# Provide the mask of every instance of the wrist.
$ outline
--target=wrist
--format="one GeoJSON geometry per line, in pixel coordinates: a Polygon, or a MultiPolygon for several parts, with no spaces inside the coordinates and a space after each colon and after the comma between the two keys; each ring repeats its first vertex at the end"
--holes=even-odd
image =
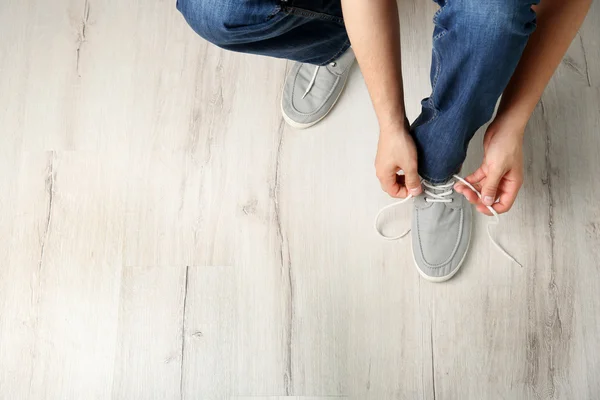
{"type": "Polygon", "coordinates": [[[499,112],[490,125],[488,129],[498,132],[504,132],[523,138],[524,134],[525,128],[528,122],[528,116],[526,119],[524,116],[501,114],[499,112]]]}
{"type": "Polygon", "coordinates": [[[403,115],[390,118],[381,119],[377,122],[379,122],[380,131],[380,135],[392,134],[396,134],[400,132],[408,132],[410,126],[407,118],[403,115]]]}
{"type": "Polygon", "coordinates": [[[506,129],[520,132],[524,132],[526,126],[535,108],[525,104],[518,104],[508,101],[503,98],[498,109],[496,116],[494,119],[493,124],[500,126],[506,129]]]}

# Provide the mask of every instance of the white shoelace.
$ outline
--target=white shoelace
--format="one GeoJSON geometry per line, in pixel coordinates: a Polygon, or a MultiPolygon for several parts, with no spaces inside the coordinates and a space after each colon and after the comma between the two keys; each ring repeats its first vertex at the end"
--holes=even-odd
{"type": "MultiPolygon", "coordinates": [[[[453,193],[454,181],[441,185],[433,185],[426,181],[422,181],[423,186],[425,187],[424,192],[427,197],[425,199],[426,202],[441,202],[446,203],[451,202],[453,200],[447,197],[453,193]],[[440,193],[435,193],[431,190],[439,190],[448,189],[440,193]]],[[[410,195],[399,201],[383,207],[376,215],[374,225],[377,232],[381,237],[387,240],[398,240],[407,235],[411,231],[409,229],[397,236],[387,236],[383,234],[379,228],[378,223],[380,217],[385,211],[389,209],[405,203],[414,196],[410,195]]],[[[512,256],[498,244],[498,242],[492,237],[490,229],[491,225],[498,225],[500,221],[498,213],[490,206],[486,206],[490,211],[495,219],[487,224],[487,231],[489,239],[503,255],[521,267],[523,266],[512,256]]],[[[471,184],[459,176],[453,174],[453,178],[464,184],[476,193],[480,199],[482,197],[481,193],[474,188],[471,184]]]]}
{"type": "MultiPolygon", "coordinates": [[[[317,77],[318,71],[319,73],[320,66],[316,66],[314,70],[314,72],[310,81],[302,97],[303,100],[308,94],[314,85],[315,82],[317,77]]],[[[333,67],[335,67],[336,66],[336,62],[331,62],[329,65],[333,67]]]]}

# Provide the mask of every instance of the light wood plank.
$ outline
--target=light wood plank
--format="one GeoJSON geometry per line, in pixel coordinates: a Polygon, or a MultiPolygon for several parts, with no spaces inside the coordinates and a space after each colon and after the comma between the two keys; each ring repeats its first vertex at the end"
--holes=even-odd
{"type": "Polygon", "coordinates": [[[113,375],[122,256],[124,197],[126,182],[121,173],[125,169],[119,159],[106,164],[103,154],[67,153],[54,153],[50,161],[49,193],[53,195],[48,207],[49,222],[41,239],[43,248],[39,254],[38,310],[32,358],[34,362],[30,386],[30,397],[38,399],[49,398],[75,399],[79,398],[102,399],[109,397],[113,375]]]}
{"type": "MultiPolygon", "coordinates": [[[[361,80],[359,71],[355,70],[343,96],[333,112],[326,120],[306,133],[286,132],[284,139],[280,203],[286,235],[289,242],[295,304],[294,313],[294,373],[295,393],[311,395],[346,395],[357,398],[387,398],[398,395],[418,396],[429,388],[422,383],[423,361],[428,362],[429,356],[423,358],[418,345],[422,339],[422,323],[418,308],[418,275],[413,268],[409,242],[388,243],[380,241],[372,228],[374,214],[379,207],[389,202],[374,176],[373,160],[377,137],[375,116],[371,112],[366,88],[361,80]]],[[[408,207],[397,214],[408,218],[410,211],[408,207]]],[[[400,228],[408,221],[405,217],[396,228],[400,228]]]]}
{"type": "Polygon", "coordinates": [[[202,219],[203,209],[200,198],[205,180],[200,167],[191,157],[181,152],[153,152],[131,157],[130,168],[125,172],[128,180],[126,213],[125,218],[126,233],[123,246],[125,265],[161,266],[168,265],[181,267],[193,262],[212,249],[214,243],[202,219]]]}
{"type": "MultiPolygon", "coordinates": [[[[237,323],[237,293],[235,276],[233,267],[210,266],[212,267],[187,267],[187,281],[183,338],[182,383],[182,398],[225,399],[234,393],[236,381],[242,377],[235,374],[236,335],[243,335],[242,327],[237,323]]],[[[256,357],[250,349],[244,349],[251,354],[256,357]]]]}
{"type": "Polygon", "coordinates": [[[546,131],[546,170],[545,183],[551,196],[548,211],[550,251],[548,255],[547,273],[538,307],[544,328],[539,330],[539,335],[543,340],[544,357],[549,371],[547,375],[547,389],[558,398],[578,397],[585,398],[600,390],[600,382],[596,375],[590,375],[590,370],[597,366],[596,359],[588,354],[589,345],[600,332],[600,328],[596,316],[598,303],[595,299],[600,280],[597,226],[600,219],[600,210],[592,199],[598,195],[598,186],[588,184],[596,179],[600,171],[595,160],[600,149],[597,133],[600,129],[600,90],[596,87],[578,87],[572,80],[572,71],[562,65],[543,97],[543,115],[546,131]]]}
{"type": "Polygon", "coordinates": [[[597,88],[600,87],[600,27],[599,23],[600,19],[600,6],[597,2],[593,2],[585,21],[579,32],[578,38],[576,37],[572,46],[579,46],[584,54],[584,63],[582,71],[586,78],[588,86],[597,88]]]}
{"type": "MultiPolygon", "coordinates": [[[[595,193],[584,185],[598,170],[590,164],[598,151],[596,134],[600,127],[597,88],[591,88],[579,69],[583,61],[582,49],[575,42],[546,92],[527,129],[526,142],[526,172],[525,185],[513,210],[503,217],[503,222],[494,233],[526,265],[522,270],[498,255],[482,233],[476,236],[466,266],[454,280],[440,288],[433,288],[433,352],[436,362],[434,370],[436,393],[452,397],[485,398],[592,398],[600,383],[589,375],[589,369],[596,366],[586,355],[588,339],[582,339],[588,332],[597,332],[597,323],[590,313],[590,305],[579,306],[580,286],[585,285],[584,291],[597,291],[597,268],[586,267],[599,264],[597,253],[587,244],[591,235],[583,228],[593,226],[598,210],[587,199],[595,193]]],[[[479,165],[480,151],[472,147],[466,167],[479,165]]],[[[485,221],[479,217],[475,232],[485,232],[485,221]]]]}
{"type": "Polygon", "coordinates": [[[206,159],[199,206],[201,211],[199,240],[203,247],[192,265],[235,265],[237,287],[237,318],[236,351],[233,373],[238,379],[235,384],[235,393],[249,395],[290,393],[293,389],[289,343],[291,326],[285,244],[282,234],[277,196],[279,182],[280,144],[283,126],[280,115],[272,111],[278,109],[279,96],[285,72],[285,62],[238,55],[221,55],[217,65],[231,63],[236,66],[238,81],[232,86],[223,81],[224,87],[232,87],[236,92],[223,92],[219,109],[209,111],[214,114],[208,125],[200,125],[199,136],[213,135],[210,157],[206,159]]]}
{"type": "Polygon", "coordinates": [[[37,362],[36,338],[38,334],[41,305],[43,301],[43,277],[45,273],[42,262],[43,254],[47,242],[51,219],[51,197],[53,197],[53,181],[55,172],[53,168],[53,152],[18,155],[14,153],[0,159],[0,192],[7,195],[0,195],[0,287],[0,395],[12,398],[28,398],[32,388],[33,370],[37,362]]]}
{"type": "Polygon", "coordinates": [[[187,279],[187,268],[164,267],[124,267],[121,282],[121,289],[119,309],[119,323],[112,393],[112,399],[181,399],[182,375],[182,360],[184,356],[183,335],[184,306],[186,305],[187,279]]]}

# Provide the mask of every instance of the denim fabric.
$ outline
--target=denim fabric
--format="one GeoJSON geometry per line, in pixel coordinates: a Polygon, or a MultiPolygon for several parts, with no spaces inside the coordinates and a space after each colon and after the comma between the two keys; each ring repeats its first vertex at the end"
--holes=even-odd
{"type": "Polygon", "coordinates": [[[412,125],[412,133],[418,149],[419,172],[422,177],[435,183],[443,182],[459,170],[465,158],[468,144],[477,130],[491,118],[498,99],[508,83],[521,56],[529,36],[535,28],[535,14],[531,7],[532,0],[443,0],[438,3],[441,7],[434,17],[433,50],[430,76],[432,89],[432,95],[422,101],[422,112],[412,125]]]}
{"type": "Polygon", "coordinates": [[[332,61],[351,46],[343,23],[340,0],[177,0],[177,7],[191,27],[203,38],[224,49],[241,52],[283,58],[310,64],[325,65],[332,61]]]}
{"type": "MultiPolygon", "coordinates": [[[[430,75],[432,94],[422,101],[422,112],[410,128],[418,149],[419,163],[419,175],[434,183],[443,182],[459,170],[466,156],[467,145],[477,130],[491,118],[497,101],[507,84],[520,58],[529,36],[535,28],[536,16],[531,6],[540,0],[436,0],[441,7],[434,16],[433,49],[430,75]]],[[[323,65],[335,59],[349,47],[349,40],[343,24],[340,0],[178,0],[177,6],[191,27],[201,36],[224,49],[289,59],[301,62],[323,65]]]]}

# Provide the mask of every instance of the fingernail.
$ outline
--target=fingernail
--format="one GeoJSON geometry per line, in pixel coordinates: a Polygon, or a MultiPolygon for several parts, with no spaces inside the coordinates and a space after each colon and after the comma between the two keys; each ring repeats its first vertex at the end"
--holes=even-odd
{"type": "Polygon", "coordinates": [[[422,188],[420,187],[416,187],[418,188],[414,188],[410,189],[410,193],[413,195],[417,195],[421,193],[422,192],[422,188]]]}
{"type": "Polygon", "coordinates": [[[492,205],[494,200],[493,197],[489,196],[485,196],[483,200],[483,203],[486,205],[490,206],[492,205]]]}

